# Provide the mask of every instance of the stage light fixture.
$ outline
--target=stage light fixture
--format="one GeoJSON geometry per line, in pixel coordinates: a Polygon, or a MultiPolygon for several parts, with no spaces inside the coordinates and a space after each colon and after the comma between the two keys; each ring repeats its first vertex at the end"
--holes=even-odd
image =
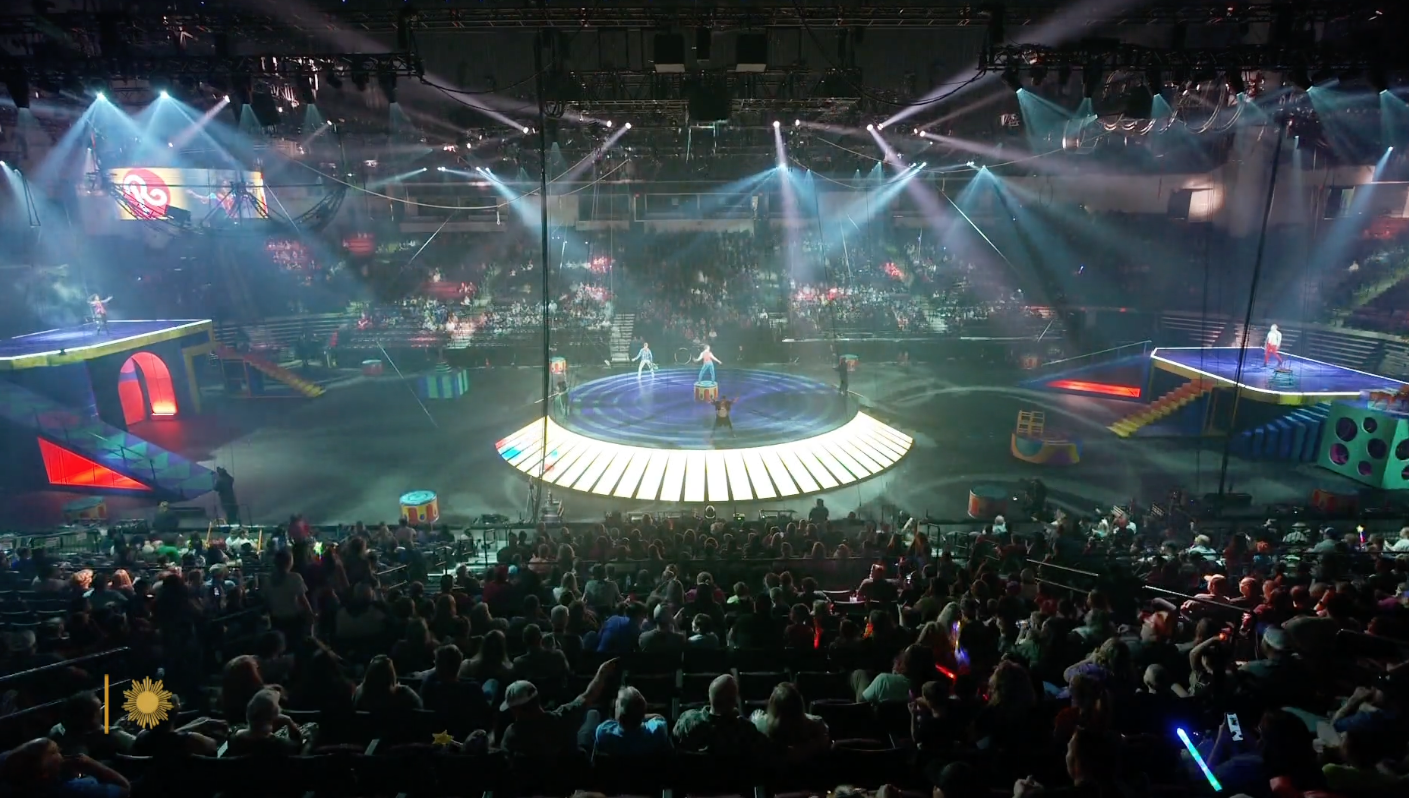
{"type": "Polygon", "coordinates": [[[780,128],[780,124],[781,124],[778,120],[774,120],[772,123],[773,128],[776,130],[780,128]]]}
{"type": "Polygon", "coordinates": [[[1008,67],[1002,74],[1002,80],[1014,91],[1021,91],[1023,87],[1019,72],[1014,67],[1008,67]]]}
{"type": "Polygon", "coordinates": [[[1245,93],[1246,87],[1241,68],[1231,68],[1225,71],[1225,79],[1228,90],[1233,94],[1240,95],[1245,93]]]}
{"type": "Polygon", "coordinates": [[[398,100],[397,93],[397,76],[393,73],[379,73],[377,77],[379,87],[387,99],[389,104],[397,104],[398,100]]]}
{"type": "Polygon", "coordinates": [[[95,101],[106,101],[106,96],[102,91],[95,93],[95,101]]]}
{"type": "Polygon", "coordinates": [[[1292,67],[1289,71],[1289,78],[1291,82],[1304,92],[1310,90],[1314,84],[1311,79],[1307,66],[1303,64],[1292,67]]]}
{"type": "Polygon", "coordinates": [[[798,127],[802,124],[800,119],[795,119],[793,123],[793,127],[798,127]]]}
{"type": "Polygon", "coordinates": [[[872,124],[867,124],[866,129],[868,132],[872,132],[875,130],[875,126],[872,124]]]}
{"type": "Polygon", "coordinates": [[[612,128],[614,123],[610,120],[605,121],[605,126],[608,128],[612,128]]]}
{"type": "Polygon", "coordinates": [[[22,69],[15,69],[3,77],[15,105],[17,109],[30,109],[30,88],[27,76],[22,69]]]}
{"type": "Polygon", "coordinates": [[[624,125],[624,129],[628,130],[632,129],[632,125],[629,121],[624,125]]]}
{"type": "Polygon", "coordinates": [[[227,94],[223,96],[223,101],[228,103],[229,102],[231,98],[228,94],[227,94]]]}
{"type": "Polygon", "coordinates": [[[164,89],[159,92],[159,97],[164,99],[169,98],[169,94],[167,90],[164,89]]]}

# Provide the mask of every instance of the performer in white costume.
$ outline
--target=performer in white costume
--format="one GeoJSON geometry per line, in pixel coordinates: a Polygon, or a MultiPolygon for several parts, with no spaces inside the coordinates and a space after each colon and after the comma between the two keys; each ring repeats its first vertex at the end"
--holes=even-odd
{"type": "Polygon", "coordinates": [[[639,361],[638,370],[638,379],[640,378],[643,370],[649,368],[653,377],[658,367],[654,363],[652,350],[651,352],[648,342],[643,341],[641,349],[632,361],[639,361]]]}
{"type": "Polygon", "coordinates": [[[1275,358],[1279,368],[1285,365],[1286,360],[1279,350],[1282,342],[1282,334],[1277,325],[1272,324],[1266,336],[1264,347],[1264,367],[1268,365],[1271,359],[1275,358]]]}
{"type": "Polygon", "coordinates": [[[705,345],[702,351],[698,357],[692,358],[691,362],[702,361],[702,366],[698,376],[697,381],[715,381],[715,364],[722,365],[722,362],[712,354],[711,349],[709,345],[705,345]]]}

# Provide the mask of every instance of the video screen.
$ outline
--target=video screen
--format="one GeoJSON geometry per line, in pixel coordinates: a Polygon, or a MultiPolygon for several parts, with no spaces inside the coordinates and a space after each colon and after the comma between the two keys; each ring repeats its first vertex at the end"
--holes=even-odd
{"type": "Polygon", "coordinates": [[[187,214],[196,221],[214,216],[235,219],[267,219],[268,215],[263,174],[258,172],[210,169],[125,167],[109,171],[110,181],[121,189],[123,199],[119,201],[119,215],[126,220],[179,219],[187,214]]]}

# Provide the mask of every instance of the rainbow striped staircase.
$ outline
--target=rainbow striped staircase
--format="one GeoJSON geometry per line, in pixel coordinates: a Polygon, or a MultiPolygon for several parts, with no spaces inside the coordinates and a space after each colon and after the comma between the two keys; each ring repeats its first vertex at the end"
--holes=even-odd
{"type": "Polygon", "coordinates": [[[1109,429],[1122,438],[1129,437],[1142,428],[1169,416],[1200,398],[1214,389],[1215,382],[1195,379],[1163,395],[1139,411],[1111,425],[1109,429]]]}
{"type": "Polygon", "coordinates": [[[223,346],[217,346],[213,352],[222,360],[240,360],[271,378],[287,385],[299,394],[311,398],[319,397],[326,391],[323,387],[253,353],[239,351],[223,346]]]}

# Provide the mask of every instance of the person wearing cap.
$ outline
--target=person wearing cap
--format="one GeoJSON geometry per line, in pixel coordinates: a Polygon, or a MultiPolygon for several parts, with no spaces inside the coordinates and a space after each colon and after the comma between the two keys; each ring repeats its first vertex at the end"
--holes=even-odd
{"type": "Polygon", "coordinates": [[[612,658],[602,664],[582,694],[550,711],[543,708],[537,686],[526,680],[514,681],[507,689],[499,711],[512,713],[512,719],[499,742],[499,747],[515,759],[546,764],[559,763],[563,757],[578,754],[592,746],[601,718],[597,710],[589,708],[597,701],[606,685],[616,671],[618,661],[612,658]]]}
{"type": "Polygon", "coordinates": [[[1323,538],[1311,548],[1312,553],[1321,554],[1331,553],[1342,549],[1341,538],[1340,534],[1333,527],[1327,527],[1322,531],[1323,538]]]}
{"type": "Polygon", "coordinates": [[[1238,671],[1240,689],[1245,693],[1261,698],[1266,706],[1296,705],[1304,699],[1309,687],[1309,673],[1293,652],[1294,647],[1291,635],[1284,629],[1274,626],[1265,630],[1261,639],[1260,650],[1261,658],[1244,664],[1238,671]]]}

